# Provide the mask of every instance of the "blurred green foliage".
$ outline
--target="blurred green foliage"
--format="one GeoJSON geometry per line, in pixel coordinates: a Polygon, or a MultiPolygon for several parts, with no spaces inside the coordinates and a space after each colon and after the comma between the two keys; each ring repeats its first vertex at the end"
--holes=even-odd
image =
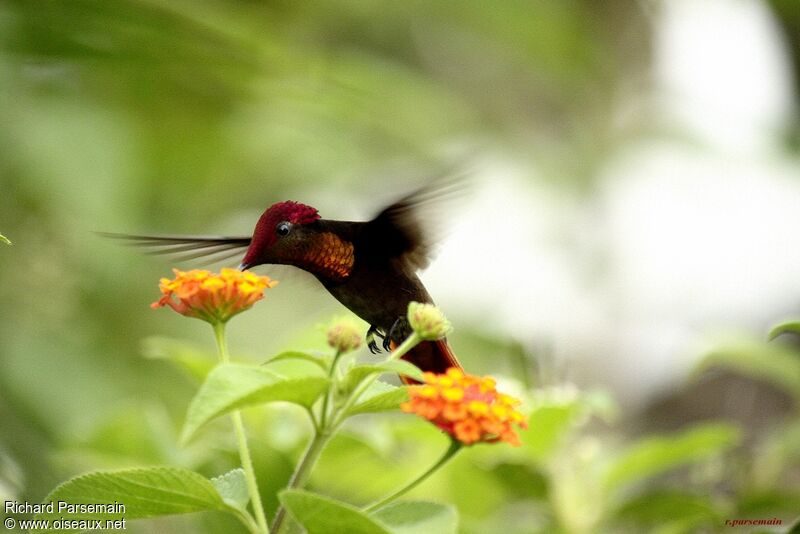
{"type": "MultiPolygon", "coordinates": [[[[100,241],[92,231],[247,233],[262,208],[289,195],[311,196],[329,209],[370,212],[370,198],[409,168],[432,168],[478,145],[502,149],[535,161],[551,180],[573,187],[590,187],[594,172],[615,147],[648,127],[634,120],[621,127],[611,120],[615,102],[647,81],[651,33],[646,4],[626,1],[387,2],[344,0],[299,2],[123,0],[8,0],[0,5],[0,225],[15,243],[0,250],[0,497],[39,501],[62,480],[90,469],[164,465],[195,469],[212,478],[239,465],[226,422],[217,421],[196,441],[179,448],[178,437],[189,401],[214,360],[210,336],[204,327],[146,309],[157,296],[156,281],[171,266],[100,241]],[[189,341],[150,338],[188,330],[189,341]]],[[[772,384],[793,398],[793,411],[757,436],[733,422],[711,421],[668,435],[635,437],[607,395],[542,383],[520,372],[520,388],[529,392],[530,424],[521,448],[472,447],[411,495],[455,505],[462,533],[718,532],[730,517],[794,518],[800,508],[799,355],[795,347],[746,340],[720,346],[700,366],[706,373],[723,366],[772,384]]],[[[446,440],[429,425],[400,414],[391,417],[364,414],[328,447],[311,482],[314,489],[349,502],[369,502],[416,474],[442,451],[446,440]]],[[[260,362],[282,350],[322,348],[323,336],[311,327],[339,310],[325,294],[291,279],[258,310],[231,324],[232,349],[244,360],[260,362]]],[[[278,490],[284,486],[309,431],[290,406],[246,412],[267,513],[275,514],[278,490]]],[[[179,516],[131,524],[130,532],[235,532],[239,525],[219,513],[199,517],[179,516]]],[[[483,354],[496,354],[498,368],[525,369],[507,342],[457,330],[455,335],[473,367],[490,372],[483,354]]],[[[797,11],[791,2],[775,2],[787,27],[796,26],[797,11]]],[[[302,363],[282,362],[285,374],[302,363]]]]}
{"type": "MultiPolygon", "coordinates": [[[[675,433],[620,441],[619,415],[612,399],[601,393],[582,393],[568,386],[536,388],[525,397],[525,406],[530,409],[529,429],[521,433],[523,447],[479,446],[468,448],[433,478],[410,493],[410,498],[437,499],[454,505],[460,517],[459,532],[494,532],[500,529],[516,532],[655,532],[686,533],[719,531],[729,518],[779,518],[788,522],[800,507],[800,492],[792,480],[800,463],[800,419],[796,412],[745,447],[745,429],[729,422],[706,422],[675,433]]],[[[447,439],[427,422],[397,413],[359,416],[326,449],[312,477],[313,490],[359,505],[379,498],[420,472],[447,444],[447,439]]],[[[56,459],[76,470],[159,464],[189,467],[212,476],[236,467],[237,460],[227,421],[214,421],[186,447],[179,448],[175,425],[165,420],[159,407],[138,407],[114,412],[91,432],[63,445],[56,459]]],[[[273,515],[277,506],[277,491],[284,486],[311,430],[296,406],[271,405],[247,412],[254,455],[266,508],[273,515]]],[[[697,367],[698,376],[709,368],[727,367],[748,372],[777,352],[791,354],[795,360],[783,360],[786,372],[760,375],[800,401],[792,372],[800,352],[762,342],[735,340],[719,344],[697,367]]],[[[147,341],[146,354],[159,354],[165,360],[186,371],[183,381],[198,384],[198,361],[213,362],[213,355],[182,342],[161,338],[147,341]]],[[[214,532],[235,529],[235,524],[178,517],[165,524],[151,520],[155,529],[192,529],[214,532]]],[[[315,364],[295,359],[278,358],[285,371],[299,375],[320,374],[315,364]]],[[[429,524],[451,524],[444,509],[432,510],[407,532],[425,532],[429,524]]],[[[306,507],[339,506],[317,502],[313,495],[300,492],[287,501],[300,514],[306,507]]],[[[135,475],[144,477],[181,476],[176,470],[135,475]]],[[[361,524],[362,517],[344,515],[336,520],[361,524]]],[[[81,481],[101,493],[106,482],[97,484],[81,481]]],[[[185,424],[195,426],[190,406],[185,424]]],[[[199,478],[194,492],[206,492],[199,478]]],[[[325,343],[318,332],[316,344],[321,350],[325,343]]],[[[60,492],[88,491],[65,486],[60,492]]],[[[302,395],[300,388],[282,394],[302,395]]],[[[179,511],[182,502],[167,501],[179,511]]],[[[274,394],[267,383],[266,401],[274,394]]],[[[149,528],[133,522],[132,530],[149,528]]]]}

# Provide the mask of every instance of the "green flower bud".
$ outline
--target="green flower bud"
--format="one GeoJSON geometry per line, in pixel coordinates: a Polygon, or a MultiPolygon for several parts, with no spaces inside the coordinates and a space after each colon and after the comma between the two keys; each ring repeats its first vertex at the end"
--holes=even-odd
{"type": "Polygon", "coordinates": [[[327,343],[339,353],[345,353],[353,351],[360,347],[362,339],[362,334],[358,325],[350,319],[339,319],[332,323],[327,332],[327,343]]]}
{"type": "Polygon", "coordinates": [[[421,339],[431,341],[444,338],[452,329],[450,322],[444,316],[437,306],[430,304],[416,302],[410,302],[408,308],[408,320],[410,325],[415,332],[421,339]]]}

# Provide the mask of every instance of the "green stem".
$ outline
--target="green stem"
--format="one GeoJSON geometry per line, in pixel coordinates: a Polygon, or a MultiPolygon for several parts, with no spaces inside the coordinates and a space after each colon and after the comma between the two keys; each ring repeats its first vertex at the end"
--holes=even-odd
{"type": "Polygon", "coordinates": [[[395,360],[400,358],[404,355],[410,350],[422,341],[422,340],[416,332],[412,332],[412,334],[399,346],[390,354],[388,360],[395,360]]]}
{"type": "MultiPolygon", "coordinates": [[[[328,441],[346,417],[347,412],[368,387],[378,376],[374,376],[364,381],[350,396],[335,416],[331,414],[332,423],[328,426],[326,413],[328,402],[328,395],[323,401],[323,409],[319,431],[315,435],[304,453],[293,474],[287,487],[290,489],[303,487],[312,469],[328,441]]],[[[399,358],[421,341],[415,332],[389,356],[389,360],[399,358]]],[[[275,519],[273,523],[273,534],[280,534],[281,528],[284,524],[286,511],[282,504],[276,513],[275,519]]],[[[333,376],[335,366],[340,354],[337,354],[329,371],[329,376],[333,376]]]]}
{"type": "MultiPolygon", "coordinates": [[[[328,441],[331,435],[324,427],[321,431],[316,433],[295,469],[288,484],[287,489],[302,488],[307,481],[311,471],[328,441]]],[[[280,505],[276,513],[275,519],[273,523],[273,530],[274,534],[279,534],[284,523],[285,519],[286,511],[283,505],[280,505]]]]}
{"type": "MultiPolygon", "coordinates": [[[[340,411],[337,417],[332,424],[331,428],[335,429],[339,427],[347,416],[348,411],[377,379],[379,375],[376,374],[364,380],[349,397],[340,411]]],[[[399,359],[401,357],[422,341],[422,340],[415,331],[408,338],[389,355],[388,361],[399,359]]]]}
{"type": "Polygon", "coordinates": [[[320,428],[325,428],[328,416],[327,415],[329,403],[331,402],[331,398],[336,388],[333,380],[338,361],[342,354],[342,352],[337,350],[328,372],[329,385],[323,400],[320,417],[320,428]]]}
{"type": "Polygon", "coordinates": [[[250,514],[245,511],[239,510],[235,514],[239,519],[247,528],[252,534],[260,534],[262,533],[261,529],[250,514]]]}
{"type": "MultiPolygon", "coordinates": [[[[347,412],[373,382],[377,378],[377,374],[362,383],[350,396],[335,416],[331,414],[332,423],[328,424],[326,415],[328,400],[327,395],[323,403],[320,426],[296,467],[287,487],[289,489],[302,488],[305,484],[312,469],[330,438],[345,419],[347,412]]],[[[387,358],[391,360],[400,358],[421,341],[417,333],[413,333],[387,358]]],[[[282,504],[278,509],[272,526],[274,534],[280,534],[281,530],[285,523],[286,511],[282,504]]],[[[329,371],[329,376],[333,376],[336,361],[340,355],[338,353],[329,371]]]]}
{"type": "Polygon", "coordinates": [[[316,414],[315,413],[312,408],[306,406],[305,408],[313,427],[315,433],[319,432],[321,427],[317,420],[316,414]]]}
{"type": "MultiPolygon", "coordinates": [[[[236,435],[241,463],[245,474],[249,495],[260,532],[268,534],[269,530],[260,495],[243,423],[240,411],[232,412],[231,417],[236,435]]],[[[225,323],[219,322],[213,324],[215,338],[218,346],[220,359],[224,365],[230,362],[225,333],[225,323]]]]}
{"type": "Polygon", "coordinates": [[[225,331],[225,323],[218,322],[213,324],[214,333],[216,342],[217,343],[220,360],[224,365],[230,362],[230,358],[227,345],[225,331]]]}
{"type": "Polygon", "coordinates": [[[439,460],[426,471],[399,490],[392,494],[366,507],[365,511],[369,512],[380,508],[400,497],[423,482],[448,462],[462,447],[462,443],[453,438],[448,448],[439,460]]]}

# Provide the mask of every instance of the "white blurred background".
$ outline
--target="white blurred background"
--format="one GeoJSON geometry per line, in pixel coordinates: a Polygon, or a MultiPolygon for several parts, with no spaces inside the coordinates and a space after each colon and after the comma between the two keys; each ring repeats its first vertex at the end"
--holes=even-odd
{"type": "Polygon", "coordinates": [[[619,101],[612,123],[624,124],[632,116],[646,115],[651,130],[618,149],[600,171],[598,180],[584,195],[565,195],[559,184],[541,180],[543,172],[498,151],[483,162],[478,189],[457,222],[438,259],[424,276],[445,309],[454,316],[516,339],[533,354],[543,347],[552,352],[559,377],[586,386],[608,386],[628,405],[638,404],[680,384],[690,367],[703,353],[704,341],[724,330],[741,330],[763,337],[768,326],[794,311],[800,303],[800,249],[794,243],[800,223],[800,160],[784,146],[793,111],[794,84],[787,48],[767,7],[757,0],[668,1],[654,18],[654,75],[648,91],[619,101]]]}

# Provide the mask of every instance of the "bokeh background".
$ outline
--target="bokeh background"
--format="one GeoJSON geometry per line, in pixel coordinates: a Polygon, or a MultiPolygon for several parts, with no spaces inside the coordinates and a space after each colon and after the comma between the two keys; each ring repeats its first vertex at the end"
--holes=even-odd
{"type": "MultiPolygon", "coordinates": [[[[433,174],[468,168],[470,192],[459,205],[443,211],[435,224],[444,235],[437,260],[422,278],[457,328],[450,341],[470,371],[497,375],[504,387],[524,397],[532,420],[522,448],[475,447],[413,494],[456,504],[464,533],[718,532],[727,518],[781,519],[783,526],[751,529],[784,533],[800,513],[800,353],[791,334],[767,344],[768,326],[800,312],[800,129],[797,76],[800,65],[800,6],[794,0],[406,2],[323,0],[307,2],[120,0],[8,0],[0,5],[0,229],[14,244],[0,247],[0,496],[39,502],[58,482],[89,469],[158,464],[187,466],[212,477],[236,465],[235,448],[223,423],[184,450],[175,439],[204,361],[214,361],[212,338],[206,326],[148,307],[169,268],[198,265],[145,256],[98,237],[92,232],[248,234],[262,210],[276,200],[295,199],[314,205],[327,218],[365,219],[433,174]]],[[[431,426],[399,415],[361,418],[331,445],[311,483],[316,490],[359,504],[379,496],[435,459],[446,442],[431,426]]],[[[260,267],[282,284],[229,328],[233,352],[255,362],[284,349],[323,349],[322,323],[345,311],[308,276],[285,268],[260,267]]],[[[290,407],[247,412],[266,501],[274,511],[274,491],[284,485],[309,430],[290,407]]],[[[130,532],[234,532],[238,525],[214,514],[136,522],[130,532]]]]}

